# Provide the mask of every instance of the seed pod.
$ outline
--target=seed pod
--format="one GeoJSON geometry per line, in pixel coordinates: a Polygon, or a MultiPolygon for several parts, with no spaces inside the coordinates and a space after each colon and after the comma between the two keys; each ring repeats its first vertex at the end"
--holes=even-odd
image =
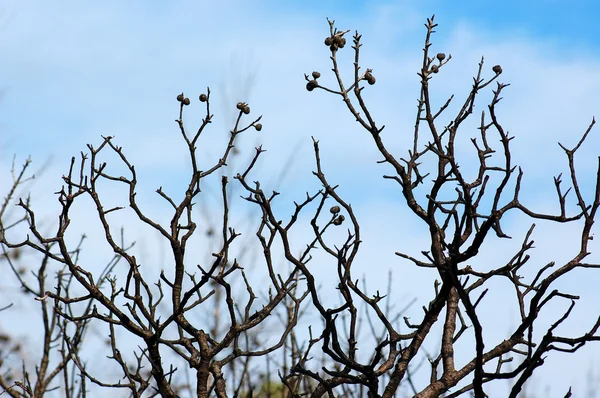
{"type": "Polygon", "coordinates": [[[316,80],[310,80],[306,85],[306,89],[309,91],[313,91],[318,85],[318,84],[316,80]]]}
{"type": "Polygon", "coordinates": [[[208,98],[206,94],[202,94],[199,96],[199,100],[202,102],[206,102],[208,99],[208,98]]]}
{"type": "Polygon", "coordinates": [[[346,43],[346,39],[343,37],[341,37],[338,42],[338,44],[339,48],[343,48],[344,47],[346,43]]]}
{"type": "Polygon", "coordinates": [[[262,129],[262,124],[258,123],[254,125],[254,126],[256,130],[257,131],[261,131],[262,129]]]}
{"type": "Polygon", "coordinates": [[[246,105],[242,108],[242,112],[247,115],[248,114],[250,113],[250,109],[248,105],[246,105]]]}
{"type": "Polygon", "coordinates": [[[325,45],[330,46],[332,45],[334,41],[332,37],[327,37],[325,40],[325,45]]]}
{"type": "Polygon", "coordinates": [[[186,97],[186,98],[183,99],[183,104],[187,106],[188,105],[190,105],[190,99],[186,97]]]}
{"type": "Polygon", "coordinates": [[[330,47],[330,49],[332,52],[336,52],[338,49],[338,45],[337,43],[333,43],[330,47]]]}
{"type": "Polygon", "coordinates": [[[333,224],[337,226],[341,225],[345,219],[346,218],[342,215],[339,215],[338,217],[333,220],[333,224]]]}
{"type": "Polygon", "coordinates": [[[502,73],[502,67],[500,65],[496,65],[492,67],[493,72],[494,72],[498,75],[502,73]]]}
{"type": "Polygon", "coordinates": [[[182,102],[183,102],[184,98],[184,96],[182,92],[181,94],[177,95],[177,101],[182,102]]]}
{"type": "Polygon", "coordinates": [[[367,81],[369,85],[374,85],[376,81],[375,77],[373,76],[371,72],[366,72],[364,77],[367,81]]]}
{"type": "Polygon", "coordinates": [[[330,208],[330,212],[333,214],[336,214],[340,212],[340,207],[336,205],[337,206],[333,206],[330,208]]]}
{"type": "Polygon", "coordinates": [[[236,106],[236,107],[238,110],[242,110],[244,108],[245,104],[242,102],[238,102],[236,106]]]}
{"type": "Polygon", "coordinates": [[[440,62],[444,60],[446,56],[444,53],[438,53],[436,56],[436,57],[440,62]]]}
{"type": "Polygon", "coordinates": [[[439,67],[436,65],[432,65],[431,67],[431,71],[434,73],[438,73],[439,71],[439,67]]]}
{"type": "Polygon", "coordinates": [[[322,75],[317,71],[313,71],[312,73],[312,77],[315,79],[317,79],[322,75]]]}

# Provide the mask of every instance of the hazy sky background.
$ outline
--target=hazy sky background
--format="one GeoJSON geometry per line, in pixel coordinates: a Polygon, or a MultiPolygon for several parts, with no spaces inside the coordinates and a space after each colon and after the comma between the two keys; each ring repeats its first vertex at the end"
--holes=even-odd
{"type": "MultiPolygon", "coordinates": [[[[373,69],[378,83],[364,91],[376,120],[387,126],[383,136],[397,155],[404,155],[412,137],[419,84],[418,75],[426,18],[434,14],[439,26],[433,40],[433,53],[444,52],[454,57],[431,82],[435,104],[441,105],[452,92],[461,100],[468,93],[481,56],[485,56],[485,77],[492,77],[491,66],[501,63],[504,72],[499,80],[510,84],[498,109],[504,127],[517,137],[512,142],[515,162],[525,168],[523,202],[538,210],[557,211],[552,177],[566,170],[566,159],[556,141],[573,147],[594,116],[600,116],[600,4],[595,1],[510,1],[487,3],[476,1],[312,1],[294,2],[276,1],[164,2],[152,1],[25,1],[0,3],[0,91],[0,183],[6,188],[13,154],[20,163],[30,154],[41,177],[34,185],[34,206],[53,223],[58,206],[53,193],[59,190],[71,157],[86,149],[86,144],[100,145],[102,135],[112,135],[138,169],[140,198],[147,211],[161,220],[168,216],[165,204],[153,191],[160,186],[174,195],[187,178],[185,150],[175,120],[178,115],[177,94],[183,91],[193,100],[183,119],[193,131],[205,111],[196,98],[210,86],[215,121],[199,146],[207,165],[219,158],[239,100],[250,103],[253,118],[263,114],[263,132],[249,131],[240,140],[241,153],[231,172],[238,172],[255,145],[262,144],[266,151],[255,174],[268,188],[282,192],[278,207],[283,218],[305,191],[319,189],[311,172],[314,168],[311,135],[320,141],[325,173],[355,208],[363,229],[364,248],[356,276],[369,270],[374,288],[384,285],[389,268],[395,271],[398,301],[418,297],[430,298],[434,274],[415,269],[394,255],[395,250],[417,253],[426,248],[425,230],[414,217],[405,212],[398,187],[380,177],[390,170],[374,162],[380,159],[367,133],[349,115],[339,98],[317,90],[309,94],[305,89],[304,73],[320,70],[322,84],[334,83],[329,64],[329,50],[322,43],[328,32],[326,17],[336,20],[339,29],[356,29],[363,34],[362,64],[373,69]]],[[[590,368],[597,380],[599,346],[570,357],[551,353],[532,390],[563,397],[568,385],[577,386],[580,397],[590,368]]],[[[559,286],[582,297],[567,328],[560,330],[566,335],[576,335],[589,328],[600,311],[599,272],[576,271],[559,286]]],[[[551,260],[566,261],[577,252],[577,225],[558,228],[538,221],[532,271],[551,260]]],[[[486,247],[476,267],[486,270],[511,258],[509,248],[520,243],[530,220],[512,216],[504,229],[515,241],[486,247]]],[[[583,189],[590,194],[600,147],[600,133],[596,127],[577,159],[583,189]]],[[[75,208],[83,221],[73,226],[73,235],[86,230],[93,243],[86,248],[92,257],[101,252],[100,231],[89,222],[90,208],[75,208]]],[[[136,239],[148,263],[162,264],[169,256],[153,252],[156,236],[129,228],[131,239],[136,239]]],[[[496,320],[490,334],[502,339],[509,329],[517,308],[499,308],[481,316],[496,320]]],[[[465,126],[461,150],[467,155],[479,116],[491,95],[490,91],[482,95],[471,124],[465,126]]],[[[349,46],[339,54],[345,72],[351,72],[352,56],[349,46]]],[[[107,202],[124,199],[122,190],[107,186],[107,202]]],[[[237,222],[243,223],[248,214],[240,203],[237,222]]],[[[297,232],[300,239],[310,231],[308,225],[297,232]]],[[[496,298],[511,294],[498,286],[496,298]]],[[[596,254],[589,259],[599,261],[600,248],[595,242],[596,254]]],[[[420,305],[415,308],[412,319],[420,319],[420,305]]],[[[551,321],[562,313],[544,315],[551,321]]],[[[461,165],[472,162],[472,152],[461,165]]],[[[114,222],[126,223],[130,215],[114,222]]]]}

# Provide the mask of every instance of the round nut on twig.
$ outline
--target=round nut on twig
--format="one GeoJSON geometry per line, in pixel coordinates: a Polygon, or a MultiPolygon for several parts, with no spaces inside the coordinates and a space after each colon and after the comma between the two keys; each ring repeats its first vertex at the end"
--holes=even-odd
{"type": "Polygon", "coordinates": [[[438,53],[436,56],[436,57],[440,62],[444,60],[446,56],[444,53],[438,53]]]}
{"type": "Polygon", "coordinates": [[[366,72],[364,77],[367,81],[369,85],[374,85],[376,81],[375,77],[373,76],[371,72],[366,72]]]}
{"type": "Polygon", "coordinates": [[[431,71],[434,73],[438,73],[439,71],[439,67],[436,65],[432,65],[431,67],[431,71]]]}
{"type": "Polygon", "coordinates": [[[186,97],[186,98],[183,99],[183,104],[187,106],[188,105],[190,105],[190,99],[186,97]]]}
{"type": "Polygon", "coordinates": [[[206,102],[208,99],[208,98],[206,94],[202,94],[199,96],[199,100],[202,102],[206,102]]]}
{"type": "Polygon", "coordinates": [[[184,96],[182,92],[181,94],[177,95],[177,101],[182,102],[183,102],[184,98],[184,96]]]}
{"type": "Polygon", "coordinates": [[[322,75],[317,71],[313,71],[312,73],[312,77],[315,79],[317,79],[322,75]]]}
{"type": "Polygon", "coordinates": [[[333,214],[336,214],[340,212],[340,207],[336,205],[337,206],[333,206],[330,208],[330,212],[333,214]]]}
{"type": "Polygon", "coordinates": [[[346,39],[343,37],[341,37],[338,42],[338,44],[339,48],[343,48],[344,47],[346,43],[346,39]]]}
{"type": "Polygon", "coordinates": [[[342,215],[339,215],[338,217],[334,219],[332,223],[337,226],[341,225],[345,219],[346,218],[342,215]]]}
{"type": "Polygon", "coordinates": [[[336,52],[338,49],[338,45],[337,43],[333,43],[330,47],[330,49],[332,52],[336,52]]]}
{"type": "Polygon", "coordinates": [[[330,46],[332,45],[334,41],[332,37],[327,37],[325,40],[325,44],[326,46],[330,46]]]}
{"type": "Polygon", "coordinates": [[[498,75],[502,73],[502,67],[500,65],[496,65],[492,67],[493,72],[494,72],[498,75]]]}
{"type": "Polygon", "coordinates": [[[246,105],[242,108],[242,112],[247,115],[248,114],[250,113],[250,107],[247,105],[246,105]]]}
{"type": "Polygon", "coordinates": [[[315,80],[310,80],[306,85],[306,89],[309,91],[313,91],[318,85],[318,82],[315,80]]]}
{"type": "Polygon", "coordinates": [[[262,129],[262,124],[258,123],[254,125],[254,127],[256,130],[257,131],[261,131],[262,129]]]}
{"type": "Polygon", "coordinates": [[[242,110],[244,108],[245,104],[242,102],[238,102],[236,106],[236,107],[238,110],[242,110]]]}

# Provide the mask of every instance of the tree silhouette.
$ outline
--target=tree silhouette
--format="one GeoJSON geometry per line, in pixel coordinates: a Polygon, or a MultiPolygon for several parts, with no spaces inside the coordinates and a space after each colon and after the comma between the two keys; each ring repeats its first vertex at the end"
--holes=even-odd
{"type": "Polygon", "coordinates": [[[251,177],[265,150],[258,146],[248,165],[231,179],[220,176],[221,222],[210,236],[203,236],[197,210],[207,184],[228,164],[241,133],[262,129],[261,117],[252,118],[248,103],[237,103],[237,117],[217,161],[205,169],[196,151],[212,121],[210,89],[198,96],[205,113],[199,128],[191,132],[183,122],[184,111],[193,102],[183,94],[178,95],[179,113],[176,123],[187,150],[190,171],[184,192],[170,193],[160,187],[156,191],[171,214],[167,223],[152,218],[137,199],[138,174],[122,148],[109,136],[72,161],[57,195],[61,208],[54,233],[43,233],[31,203],[16,196],[27,177],[28,161],[15,176],[0,210],[0,237],[5,259],[26,293],[39,300],[44,346],[32,378],[25,362],[19,375],[2,363],[0,384],[11,397],[41,397],[58,390],[61,396],[84,396],[90,387],[119,390],[130,396],[288,396],[353,396],[394,397],[404,391],[416,397],[453,397],[468,393],[484,398],[487,384],[508,379],[512,381],[511,398],[517,395],[550,352],[576,352],[588,342],[599,340],[600,317],[591,313],[587,333],[570,337],[559,334],[557,329],[569,316],[579,296],[556,288],[557,281],[578,268],[599,268],[587,261],[594,222],[600,203],[600,169],[590,198],[581,190],[574,158],[594,126],[593,120],[573,149],[562,145],[567,161],[567,189],[561,175],[553,178],[560,210],[556,214],[542,213],[521,203],[520,195],[523,172],[511,159],[511,137],[500,122],[497,112],[505,84],[500,82],[502,67],[485,68],[482,58],[471,89],[452,116],[448,117],[452,96],[439,108],[432,107],[433,84],[452,56],[433,52],[431,38],[437,25],[428,18],[420,76],[420,92],[411,148],[398,155],[385,144],[384,126],[378,123],[362,92],[377,83],[374,70],[360,67],[361,34],[337,29],[332,21],[325,43],[330,49],[335,86],[321,85],[319,71],[305,76],[307,91],[320,90],[342,98],[351,116],[370,134],[383,162],[392,172],[383,177],[397,183],[406,207],[427,227],[430,249],[419,254],[395,253],[403,259],[432,271],[433,292],[416,324],[390,309],[392,284],[381,287],[387,294],[369,292],[354,270],[362,240],[360,224],[348,198],[342,197],[322,166],[318,139],[313,140],[317,179],[322,187],[296,202],[290,215],[280,215],[278,192],[267,192],[251,177]],[[508,213],[516,213],[525,219],[580,224],[580,249],[564,264],[547,263],[528,278],[521,272],[530,261],[535,223],[529,228],[519,249],[503,264],[483,271],[470,265],[493,236],[509,239],[501,224],[508,213]],[[113,257],[99,274],[80,261],[81,243],[73,245],[69,235],[74,205],[84,202],[91,203],[113,257]],[[170,249],[170,262],[156,278],[138,261],[117,224],[119,214],[130,210],[147,229],[157,232],[170,249]],[[519,321],[499,344],[486,341],[486,326],[479,315],[493,279],[510,283],[515,297],[491,305],[512,305],[518,310],[519,321]],[[261,256],[242,260],[234,254],[240,234],[230,220],[231,183],[243,193],[243,198],[259,212],[255,235],[261,256]],[[476,111],[475,101],[483,90],[492,90],[492,100],[481,113],[478,137],[470,139],[479,163],[473,171],[463,168],[456,149],[467,119],[476,111]],[[87,341],[92,324],[108,333],[105,350],[119,376],[91,373],[85,351],[100,349],[87,341]],[[318,249],[335,269],[339,305],[331,306],[319,289],[322,283],[309,263],[318,249]],[[420,384],[411,376],[420,366],[417,359],[426,338],[438,340],[440,352],[431,356],[428,383],[420,384]],[[42,256],[34,285],[21,272],[18,253],[28,248],[42,256]],[[564,299],[570,304],[540,336],[538,329],[540,312],[564,299]],[[209,263],[189,255],[190,247],[203,239],[212,239],[219,244],[209,263]],[[353,74],[349,81],[341,75],[337,54],[348,46],[354,51],[353,74]],[[109,184],[124,187],[127,193],[117,206],[102,191],[109,184]],[[298,230],[308,215],[312,234],[298,253],[298,230]],[[456,360],[457,344],[468,341],[470,359],[460,366],[456,360]],[[329,231],[346,229],[345,241],[335,244],[329,231]],[[22,218],[12,219],[8,211],[14,202],[23,210],[22,218]],[[302,316],[318,317],[307,330],[299,322],[302,316]],[[111,169],[107,157],[116,157],[122,169],[111,169]],[[574,214],[567,205],[569,192],[574,196],[574,214]],[[433,327],[441,323],[442,336],[432,336],[433,327]],[[52,272],[57,276],[53,288],[45,280],[52,272]],[[26,225],[30,233],[23,236],[17,227],[26,225]],[[288,268],[278,266],[281,252],[288,268]]]}

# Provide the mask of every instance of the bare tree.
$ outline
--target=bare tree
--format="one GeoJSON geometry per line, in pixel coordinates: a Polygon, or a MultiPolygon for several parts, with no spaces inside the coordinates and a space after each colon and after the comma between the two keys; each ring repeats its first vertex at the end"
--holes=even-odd
{"type": "MultiPolygon", "coordinates": [[[[206,112],[198,129],[192,133],[183,123],[183,112],[192,101],[180,93],[177,124],[186,147],[191,170],[184,192],[173,194],[156,189],[172,215],[166,224],[150,218],[137,199],[137,171],[112,137],[104,137],[99,147],[88,146],[89,153],[73,159],[58,196],[61,207],[55,234],[42,234],[30,202],[18,200],[31,235],[9,240],[10,223],[0,216],[0,239],[7,260],[13,250],[32,249],[43,257],[38,276],[51,264],[59,269],[55,289],[47,291],[42,277],[36,288],[26,288],[40,300],[45,321],[44,338],[57,344],[45,346],[36,382],[0,375],[0,384],[11,396],[42,397],[53,380],[66,396],[85,396],[88,382],[103,388],[124,390],[130,396],[254,396],[399,396],[403,386],[415,397],[453,397],[468,393],[484,398],[486,385],[498,380],[512,380],[511,397],[516,397],[547,355],[556,352],[572,352],[597,339],[600,317],[591,320],[586,332],[577,336],[562,336],[556,330],[570,315],[578,296],[555,288],[557,280],[578,268],[599,268],[587,260],[595,215],[600,205],[600,166],[591,198],[584,196],[573,160],[594,126],[593,120],[573,149],[560,145],[566,154],[569,187],[565,190],[561,175],[554,178],[559,208],[558,214],[543,214],[521,203],[520,192],[523,173],[512,161],[509,135],[496,116],[505,84],[498,82],[503,69],[495,64],[488,79],[482,58],[471,89],[451,118],[447,116],[454,95],[438,109],[432,106],[433,79],[452,58],[440,52],[433,56],[431,38],[436,26],[433,17],[428,20],[420,77],[421,87],[411,147],[403,157],[390,151],[383,137],[383,126],[376,122],[362,91],[377,82],[371,69],[360,67],[361,34],[353,35],[354,73],[348,84],[339,69],[337,54],[346,47],[348,31],[338,30],[332,21],[325,43],[330,48],[335,87],[321,85],[319,71],[305,76],[307,91],[319,89],[342,98],[353,118],[368,132],[391,173],[384,177],[397,183],[407,206],[429,229],[430,249],[418,255],[397,252],[398,257],[432,270],[434,290],[419,322],[398,321],[403,311],[391,300],[391,283],[385,295],[370,292],[353,271],[362,240],[358,217],[347,199],[342,198],[322,167],[318,140],[313,138],[317,179],[322,187],[298,201],[291,215],[281,216],[274,207],[279,192],[267,192],[250,176],[264,151],[260,146],[246,168],[234,177],[245,192],[244,199],[261,211],[255,235],[262,257],[241,260],[235,255],[239,234],[230,221],[230,178],[220,176],[221,201],[218,250],[207,263],[185,254],[199,236],[197,202],[204,200],[202,186],[227,165],[239,135],[253,129],[261,131],[260,117],[249,120],[249,104],[238,102],[235,124],[217,162],[203,169],[196,148],[212,119],[209,90],[198,97],[206,112]],[[530,260],[535,224],[531,225],[520,247],[505,264],[484,272],[469,265],[492,237],[509,238],[501,224],[507,214],[515,212],[533,221],[537,219],[581,225],[581,248],[564,264],[548,263],[528,279],[521,273],[530,260]],[[79,259],[80,245],[72,247],[68,235],[74,203],[90,199],[114,258],[97,277],[79,259]],[[145,227],[157,232],[170,248],[171,264],[155,279],[139,262],[125,238],[116,236],[115,216],[129,209],[145,227]],[[519,322],[500,344],[486,345],[486,327],[479,314],[492,280],[505,279],[513,286],[519,322]],[[465,122],[475,111],[475,102],[481,92],[492,87],[493,99],[481,113],[478,137],[470,140],[479,162],[473,177],[462,169],[455,149],[465,122]],[[87,370],[84,329],[94,324],[108,332],[108,355],[122,376],[113,380],[87,370]],[[340,305],[330,305],[319,290],[321,282],[308,264],[318,249],[334,264],[340,305]],[[428,382],[422,385],[411,376],[424,368],[418,354],[424,352],[424,341],[440,323],[439,353],[431,355],[428,382]],[[539,337],[540,313],[561,299],[571,303],[539,337]],[[126,187],[128,194],[121,204],[109,207],[101,187],[108,183],[126,187]],[[299,251],[295,232],[308,212],[313,234],[299,251]],[[466,340],[472,342],[471,358],[463,366],[457,365],[455,346],[466,340]],[[348,234],[342,244],[334,244],[328,230],[346,225],[348,234]],[[103,157],[114,155],[125,169],[124,175],[111,171],[103,157]],[[302,313],[319,317],[306,331],[298,325],[302,313]],[[572,191],[577,212],[569,214],[566,196],[572,191]],[[263,278],[258,283],[245,272],[250,266],[263,278]],[[119,261],[126,264],[126,272],[120,275],[114,266],[119,261]],[[213,315],[212,322],[198,321],[197,314],[213,315]],[[73,386],[74,374],[82,381],[77,392],[73,386]],[[288,268],[279,266],[278,253],[282,253],[288,268]],[[59,363],[49,372],[48,363],[57,357],[59,363]],[[121,353],[125,345],[138,347],[121,353]],[[59,374],[66,375],[62,381],[53,379],[59,374]]],[[[4,213],[24,175],[26,166],[2,205],[4,213]]]]}

